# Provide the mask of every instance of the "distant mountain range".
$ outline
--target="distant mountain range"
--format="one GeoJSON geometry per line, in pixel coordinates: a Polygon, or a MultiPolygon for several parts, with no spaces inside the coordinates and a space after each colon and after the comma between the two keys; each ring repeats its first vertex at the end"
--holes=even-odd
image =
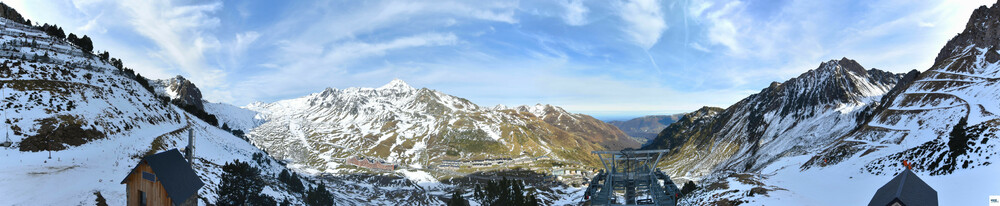
{"type": "Polygon", "coordinates": [[[426,88],[416,89],[398,79],[378,88],[327,89],[304,97],[268,103],[254,103],[242,109],[209,104],[207,110],[235,129],[245,129],[250,140],[277,158],[286,159],[310,169],[335,173],[342,173],[341,160],[355,156],[376,158],[413,168],[423,168],[435,166],[443,160],[472,160],[492,158],[547,157],[576,164],[598,166],[599,162],[590,156],[590,150],[612,150],[640,147],[639,143],[617,128],[587,115],[570,113],[556,106],[540,104],[510,108],[500,105],[491,108],[481,107],[467,100],[426,88]]]}
{"type": "Polygon", "coordinates": [[[679,120],[685,113],[679,113],[681,114],[663,115],[650,115],[631,119],[624,121],[608,121],[607,123],[614,125],[630,136],[644,142],[654,139],[660,131],[664,129],[669,125],[679,120]]]}

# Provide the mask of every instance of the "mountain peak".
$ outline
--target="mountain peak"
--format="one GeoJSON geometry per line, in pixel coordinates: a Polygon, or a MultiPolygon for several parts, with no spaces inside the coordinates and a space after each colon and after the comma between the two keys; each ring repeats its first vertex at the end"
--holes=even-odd
{"type": "Polygon", "coordinates": [[[380,90],[392,89],[399,90],[413,90],[415,89],[402,80],[398,78],[394,79],[388,83],[378,88],[380,90]]]}
{"type": "Polygon", "coordinates": [[[851,72],[861,74],[865,74],[866,72],[865,68],[858,63],[855,60],[844,57],[839,60],[832,59],[826,62],[822,63],[816,70],[828,70],[833,71],[837,69],[842,69],[851,72]]]}
{"type": "Polygon", "coordinates": [[[883,94],[893,87],[902,75],[875,69],[867,70],[853,59],[843,58],[838,60],[834,59],[821,63],[818,68],[810,70],[796,77],[781,83],[773,82],[766,88],[742,101],[746,101],[750,104],[759,104],[768,110],[778,110],[781,116],[785,116],[791,112],[796,111],[805,116],[810,116],[814,112],[800,112],[818,105],[848,103],[862,101],[864,98],[883,94]]]}
{"type": "Polygon", "coordinates": [[[549,104],[536,103],[535,105],[522,105],[515,108],[518,111],[523,112],[527,112],[531,113],[536,116],[540,117],[544,117],[550,113],[564,113],[568,114],[569,113],[562,108],[558,106],[554,106],[549,104]]]}
{"type": "Polygon", "coordinates": [[[984,5],[973,11],[963,31],[950,39],[940,51],[935,59],[935,65],[948,58],[964,52],[965,48],[973,45],[980,48],[988,48],[1000,46],[1000,41],[996,40],[1000,33],[1000,2],[988,7],[984,5]]]}
{"type": "Polygon", "coordinates": [[[202,95],[199,88],[193,83],[180,75],[171,78],[155,80],[150,82],[157,94],[161,96],[168,97],[172,100],[177,100],[186,105],[190,105],[200,109],[204,109],[202,101],[202,95]]]}

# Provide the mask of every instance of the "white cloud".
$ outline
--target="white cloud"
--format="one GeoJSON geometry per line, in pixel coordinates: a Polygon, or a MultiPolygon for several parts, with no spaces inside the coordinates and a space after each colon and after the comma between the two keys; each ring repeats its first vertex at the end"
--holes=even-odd
{"type": "Polygon", "coordinates": [[[690,42],[690,47],[696,50],[704,52],[712,52],[709,49],[696,42],[692,42],[691,44],[690,42]]]}
{"type": "Polygon", "coordinates": [[[696,2],[688,8],[688,15],[696,17],[701,16],[703,12],[709,8],[713,5],[713,3],[709,1],[699,1],[701,2],[696,2]]]}
{"type": "Polygon", "coordinates": [[[260,34],[254,31],[249,31],[244,33],[236,35],[236,46],[240,48],[244,48],[255,41],[260,35],[260,34]]]}
{"type": "Polygon", "coordinates": [[[79,28],[80,31],[84,33],[94,34],[97,33],[103,33],[107,32],[107,28],[106,28],[98,23],[98,21],[103,15],[103,13],[100,13],[100,14],[90,20],[84,25],[80,27],[79,28]]]}
{"type": "MultiPolygon", "coordinates": [[[[711,43],[725,46],[732,52],[741,56],[745,51],[741,45],[741,41],[736,38],[740,38],[740,33],[734,22],[737,18],[731,18],[743,4],[738,1],[726,3],[723,8],[706,14],[706,18],[710,23],[708,30],[708,39],[711,43]]],[[[703,12],[694,12],[691,14],[699,14],[703,12]]],[[[704,10],[704,8],[693,9],[695,10],[704,10]]]]}
{"type": "Polygon", "coordinates": [[[584,5],[582,0],[566,0],[559,2],[562,7],[566,10],[562,17],[565,22],[569,25],[576,26],[580,26],[585,25],[588,23],[586,19],[587,14],[590,10],[584,5]]]}
{"type": "MultiPolygon", "coordinates": [[[[450,26],[456,23],[470,20],[477,20],[508,23],[513,24],[519,21],[514,17],[518,6],[517,2],[477,2],[473,3],[462,1],[411,2],[407,1],[377,1],[353,5],[345,11],[340,5],[331,7],[330,2],[321,1],[292,9],[298,11],[291,15],[281,17],[281,20],[268,29],[268,33],[285,38],[280,45],[308,48],[338,44],[363,35],[371,34],[377,31],[390,30],[416,22],[423,18],[441,17],[446,26],[450,26]]],[[[288,57],[294,58],[294,56],[282,55],[288,57]]],[[[428,30],[434,28],[422,28],[428,30]]]]}
{"type": "Polygon", "coordinates": [[[633,42],[644,49],[649,49],[658,42],[663,32],[668,28],[664,18],[659,2],[655,0],[628,0],[619,5],[619,15],[627,24],[624,31],[633,42]]]}
{"type": "Polygon", "coordinates": [[[231,49],[229,53],[230,57],[230,65],[238,65],[240,59],[252,43],[254,43],[260,36],[260,34],[254,31],[250,31],[242,33],[235,35],[235,40],[230,47],[231,49]]]}
{"type": "MultiPolygon", "coordinates": [[[[460,43],[460,39],[452,33],[424,33],[377,42],[367,42],[354,40],[334,43],[325,48],[317,45],[299,42],[285,41],[280,42],[280,56],[272,62],[261,65],[272,69],[257,75],[251,76],[234,87],[235,93],[244,94],[236,101],[241,102],[257,101],[267,97],[295,97],[289,95],[301,95],[335,85],[339,82],[349,81],[351,75],[357,75],[346,69],[357,62],[386,55],[397,51],[414,48],[454,45],[460,43]]],[[[379,68],[365,68],[368,72],[375,72],[379,68]]],[[[383,76],[392,76],[393,73],[382,71],[383,76]]]]}
{"type": "Polygon", "coordinates": [[[357,59],[369,56],[374,56],[383,55],[387,52],[392,50],[408,48],[414,47],[433,46],[452,45],[458,42],[458,38],[453,34],[426,33],[417,35],[400,38],[387,42],[378,43],[354,42],[350,42],[340,45],[324,57],[327,61],[334,62],[339,62],[357,59]]]}

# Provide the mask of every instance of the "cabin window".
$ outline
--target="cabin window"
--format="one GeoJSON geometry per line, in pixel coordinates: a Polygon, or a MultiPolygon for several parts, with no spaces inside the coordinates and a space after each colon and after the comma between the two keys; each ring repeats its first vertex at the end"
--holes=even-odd
{"type": "Polygon", "coordinates": [[[150,173],[146,172],[142,172],[142,178],[147,180],[155,182],[156,181],[156,177],[155,174],[150,173]]]}
{"type": "Polygon", "coordinates": [[[139,205],[142,206],[147,206],[146,193],[142,191],[139,191],[139,205]]]}

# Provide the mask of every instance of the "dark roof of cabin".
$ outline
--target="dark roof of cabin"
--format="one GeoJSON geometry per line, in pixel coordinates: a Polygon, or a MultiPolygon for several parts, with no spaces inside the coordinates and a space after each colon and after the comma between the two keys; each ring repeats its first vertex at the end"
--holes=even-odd
{"type": "Polygon", "coordinates": [[[868,206],[880,206],[887,205],[896,199],[908,206],[938,206],[937,192],[922,180],[915,174],[908,169],[904,169],[904,171],[899,174],[880,188],[877,191],[870,202],[868,206]]]}
{"type": "MultiPolygon", "coordinates": [[[[175,148],[170,150],[147,156],[130,171],[134,171],[142,162],[147,162],[157,177],[157,181],[159,181],[171,199],[175,206],[182,203],[197,192],[204,184],[200,179],[180,152],[175,148]]],[[[120,184],[124,184],[128,178],[127,176],[120,184]]]]}

